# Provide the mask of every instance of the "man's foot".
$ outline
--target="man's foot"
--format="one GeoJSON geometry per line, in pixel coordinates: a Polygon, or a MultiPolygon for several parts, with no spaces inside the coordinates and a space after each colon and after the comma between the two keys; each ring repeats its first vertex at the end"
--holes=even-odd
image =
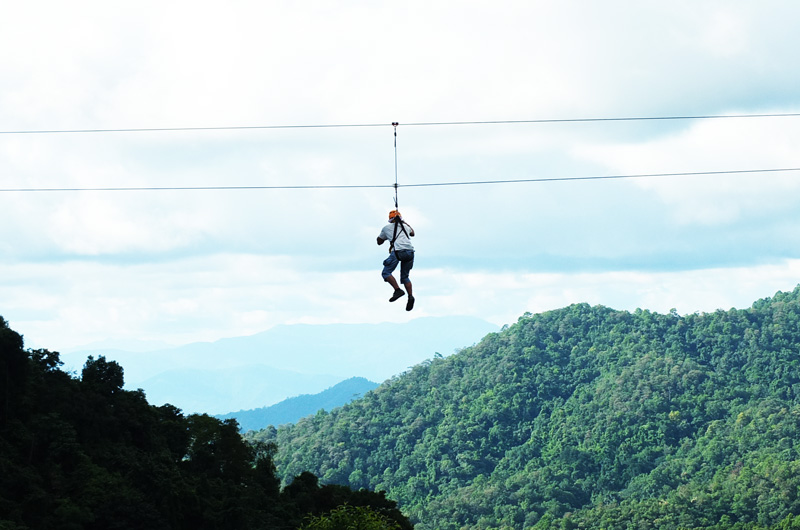
{"type": "Polygon", "coordinates": [[[406,311],[410,311],[413,309],[414,305],[415,299],[413,296],[409,296],[409,298],[407,301],[406,307],[406,311]]]}
{"type": "Polygon", "coordinates": [[[389,299],[390,303],[395,301],[406,294],[402,289],[396,289],[393,294],[391,298],[389,299]]]}

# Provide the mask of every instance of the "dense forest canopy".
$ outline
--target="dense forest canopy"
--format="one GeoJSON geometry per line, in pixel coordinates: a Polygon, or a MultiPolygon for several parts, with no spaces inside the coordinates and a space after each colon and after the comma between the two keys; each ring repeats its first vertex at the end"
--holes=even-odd
{"type": "Polygon", "coordinates": [[[151,407],[141,391],[123,391],[123,369],[119,364],[89,357],[79,378],[61,371],[58,353],[41,350],[24,350],[22,338],[0,317],[0,530],[114,530],[295,529],[307,524],[309,528],[325,528],[330,521],[349,518],[369,523],[363,530],[412,529],[409,522],[383,494],[336,485],[320,485],[317,476],[303,471],[281,490],[273,462],[275,446],[269,443],[245,443],[234,420],[221,421],[206,415],[185,416],[174,406],[151,407]]]}
{"type": "Polygon", "coordinates": [[[53,529],[333,529],[348,525],[366,529],[416,528],[424,530],[586,528],[800,530],[800,285],[795,291],[760,300],[747,309],[687,315],[621,311],[583,304],[520,318],[518,322],[449,357],[436,356],[387,382],[358,400],[329,413],[321,411],[291,426],[266,429],[243,441],[235,421],[196,415],[185,416],[175,406],[150,406],[142,391],[125,391],[123,367],[102,357],[88,359],[79,376],[62,372],[57,352],[25,349],[22,338],[0,317],[0,530],[53,529]]]}
{"type": "Polygon", "coordinates": [[[718,528],[800,527],[800,475],[800,287],[756,302],[749,309],[687,315],[618,311],[605,307],[580,304],[536,315],[526,314],[513,325],[450,357],[436,357],[389,381],[361,399],[329,413],[322,412],[280,429],[269,428],[253,436],[256,440],[277,443],[276,462],[280,476],[287,478],[308,469],[325,482],[386,491],[421,530],[450,530],[473,528],[718,528]]]}

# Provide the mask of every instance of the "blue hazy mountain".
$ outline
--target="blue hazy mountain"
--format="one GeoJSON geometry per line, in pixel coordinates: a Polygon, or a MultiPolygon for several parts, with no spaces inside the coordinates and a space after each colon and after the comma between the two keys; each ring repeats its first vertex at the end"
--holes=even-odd
{"type": "Polygon", "coordinates": [[[330,411],[362,396],[367,392],[378,387],[378,384],[361,377],[352,377],[316,394],[305,394],[289,398],[271,406],[256,409],[239,411],[216,416],[221,419],[235,418],[238,422],[242,431],[259,430],[271,425],[276,426],[297,422],[301,418],[314,414],[320,410],[330,411]]]}
{"type": "Polygon", "coordinates": [[[89,348],[62,354],[65,370],[80,371],[88,355],[103,356],[124,366],[126,389],[144,389],[150,403],[157,405],[171,403],[188,413],[199,412],[218,414],[269,406],[296,395],[317,393],[347,378],[358,377],[381,382],[439,353],[446,357],[458,349],[473,345],[488,333],[498,331],[498,326],[474,317],[425,317],[402,323],[306,325],[280,325],[255,335],[222,339],[214,342],[201,342],[150,351],[131,351],[111,348],[111,342],[100,348],[89,348]]]}
{"type": "Polygon", "coordinates": [[[341,378],[326,374],[305,374],[259,365],[250,365],[227,368],[202,370],[189,368],[168,370],[146,380],[139,385],[126,385],[127,387],[144,389],[149,402],[158,405],[170,402],[188,413],[205,412],[212,414],[235,409],[244,404],[272,404],[299,393],[314,392],[339,382],[341,378]]]}

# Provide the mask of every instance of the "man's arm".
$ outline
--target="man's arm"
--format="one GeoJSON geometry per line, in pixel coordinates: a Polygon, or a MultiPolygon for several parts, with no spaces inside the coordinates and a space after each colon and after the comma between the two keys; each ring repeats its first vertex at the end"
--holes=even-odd
{"type": "Polygon", "coordinates": [[[386,240],[379,236],[377,238],[377,243],[378,245],[382,245],[386,240]]]}

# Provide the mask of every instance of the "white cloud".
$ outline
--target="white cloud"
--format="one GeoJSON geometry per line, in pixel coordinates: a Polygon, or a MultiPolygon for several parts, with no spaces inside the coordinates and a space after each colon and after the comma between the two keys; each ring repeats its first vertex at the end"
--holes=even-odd
{"type": "MultiPolygon", "coordinates": [[[[586,145],[576,148],[576,154],[601,164],[612,174],[645,174],[740,170],[800,168],[800,159],[793,147],[800,139],[800,121],[795,117],[763,119],[719,119],[698,121],[686,129],[665,137],[636,143],[586,145]]],[[[654,193],[670,208],[672,221],[681,224],[698,225],[731,224],[744,218],[760,217],[766,212],[789,209],[796,211],[798,205],[795,192],[800,186],[796,173],[759,173],[754,174],[694,175],[679,177],[647,178],[635,181],[637,186],[654,193]]]]}
{"type": "MultiPolygon", "coordinates": [[[[733,57],[747,52],[750,43],[748,21],[745,13],[738,13],[730,11],[721,11],[712,14],[703,41],[711,53],[723,57],[733,57]]],[[[735,7],[733,11],[738,11],[735,7]]]]}
{"type": "MultiPolygon", "coordinates": [[[[654,179],[631,182],[400,189],[400,208],[418,231],[415,276],[422,297],[412,316],[385,301],[387,289],[378,276],[382,251],[372,243],[391,205],[392,189],[199,192],[0,193],[0,311],[32,339],[54,349],[110,336],[180,343],[255,332],[277,323],[400,320],[422,315],[473,314],[503,325],[522,314],[579,301],[686,311],[736,304],[792,287],[798,238],[795,174],[654,179]],[[730,284],[754,286],[733,300],[730,284]]],[[[79,0],[68,5],[51,1],[16,2],[0,21],[0,47],[14,52],[0,56],[0,120],[3,130],[452,121],[790,111],[797,108],[797,4],[790,1],[673,3],[548,1],[434,3],[159,2],[113,3],[79,0]]],[[[392,184],[394,175],[392,128],[32,135],[0,135],[0,173],[4,188],[237,185],[392,184]]],[[[400,128],[398,140],[400,183],[460,181],[792,166],[800,132],[794,118],[670,123],[610,123],[400,128]]]]}
{"type": "Polygon", "coordinates": [[[525,311],[541,312],[583,302],[627,310],[641,307],[664,313],[675,307],[680,313],[749,307],[755,300],[794,288],[800,275],[800,259],[764,266],[656,273],[630,272],[535,274],[493,272],[469,273],[453,269],[414,269],[412,276],[418,301],[413,313],[387,301],[391,290],[380,280],[379,271],[300,274],[292,260],[242,255],[225,255],[179,261],[165,267],[104,265],[93,263],[40,264],[35,271],[26,266],[0,266],[0,296],[4,301],[3,316],[28,339],[28,346],[64,350],[112,336],[116,339],[160,340],[177,344],[253,334],[278,324],[297,323],[311,324],[401,322],[421,316],[465,315],[480,317],[499,325],[514,323],[525,311]]]}

